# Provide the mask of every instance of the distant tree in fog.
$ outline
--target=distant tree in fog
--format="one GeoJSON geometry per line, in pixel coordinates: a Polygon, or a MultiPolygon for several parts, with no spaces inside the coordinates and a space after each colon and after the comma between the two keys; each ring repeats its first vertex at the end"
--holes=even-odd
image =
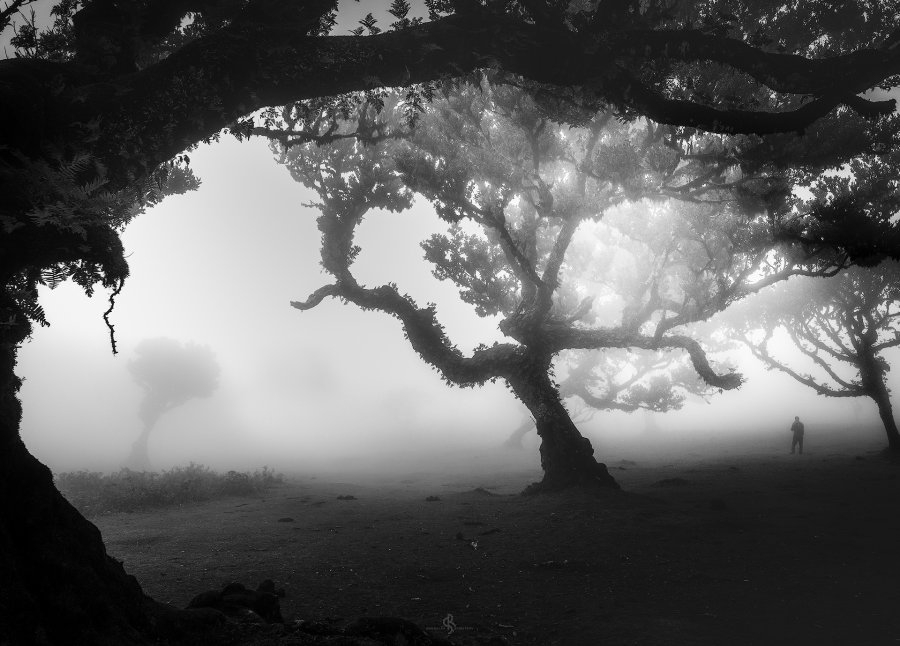
{"type": "Polygon", "coordinates": [[[126,464],[130,468],[143,471],[152,469],[147,446],[150,434],[163,414],[193,399],[210,397],[218,386],[219,365],[211,348],[190,343],[184,344],[171,338],[155,338],[142,341],[135,350],[136,357],[128,362],[128,368],[134,381],[143,389],[144,395],[139,408],[139,416],[143,424],[142,431],[135,441],[126,464]]]}
{"type": "Polygon", "coordinates": [[[616,120],[609,111],[580,111],[577,105],[515,86],[494,84],[487,75],[445,89],[411,131],[400,115],[408,106],[397,96],[385,92],[356,100],[305,102],[285,108],[279,128],[272,127],[273,147],[294,178],[318,192],[323,266],[334,280],[294,306],[306,311],[330,296],[398,317],[413,348],[450,383],[469,387],[501,378],[529,410],[540,436],[544,478],[531,492],[581,484],[616,486],[605,467],[594,459],[591,443],[579,433],[563,403],[552,373],[552,359],[562,351],[637,348],[653,352],[684,351],[697,374],[713,388],[730,389],[741,383],[739,374],[714,370],[699,342],[684,332],[686,325],[705,319],[748,293],[798,272],[832,271],[836,263],[818,258],[816,246],[777,241],[775,226],[794,205],[782,172],[757,161],[743,170],[727,140],[640,121],[616,120]],[[354,244],[355,229],[369,213],[409,209],[415,193],[427,198],[448,227],[422,244],[436,278],[452,282],[479,316],[496,316],[509,342],[479,347],[467,357],[445,336],[434,305],[420,306],[391,283],[370,288],[359,283],[351,268],[361,248],[354,244]],[[613,267],[614,251],[627,244],[629,292],[617,295],[603,271],[613,267]],[[617,209],[624,213],[617,223],[605,223],[617,209]]]}
{"type": "Polygon", "coordinates": [[[893,413],[886,377],[890,367],[883,354],[886,349],[900,346],[900,264],[894,261],[885,261],[873,268],[854,267],[833,278],[792,281],[754,299],[732,315],[744,314],[748,318],[737,324],[741,339],[767,367],[778,370],[827,397],[869,397],[875,402],[886,432],[890,451],[900,454],[900,436],[893,413]],[[775,355],[770,346],[774,333],[781,329],[804,357],[812,372],[797,366],[796,360],[790,362],[775,355]]]}

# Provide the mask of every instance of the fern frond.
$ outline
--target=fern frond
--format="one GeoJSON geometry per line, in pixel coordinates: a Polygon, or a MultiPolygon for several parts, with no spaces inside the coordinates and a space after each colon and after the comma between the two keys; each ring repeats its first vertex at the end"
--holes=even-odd
{"type": "Polygon", "coordinates": [[[29,319],[37,323],[42,327],[49,327],[49,322],[46,317],[46,314],[42,306],[35,300],[33,301],[30,300],[23,303],[18,303],[28,318],[29,319]]]}
{"type": "Polygon", "coordinates": [[[59,264],[52,267],[41,270],[39,281],[41,284],[45,285],[51,289],[54,289],[65,281],[69,276],[69,272],[65,266],[59,264]]]}

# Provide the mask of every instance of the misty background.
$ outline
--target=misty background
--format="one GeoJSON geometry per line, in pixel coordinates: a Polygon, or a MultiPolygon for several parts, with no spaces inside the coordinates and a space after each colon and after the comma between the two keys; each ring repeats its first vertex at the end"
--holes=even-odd
{"type": "MultiPolygon", "coordinates": [[[[192,461],[218,468],[252,468],[267,465],[277,469],[363,467],[414,470],[424,454],[439,459],[443,451],[494,449],[519,425],[526,411],[500,383],[470,390],[450,387],[410,349],[397,320],[330,300],[305,313],[290,307],[289,300],[303,299],[327,280],[319,268],[318,210],[303,205],[314,197],[274,162],[266,142],[225,139],[192,152],[192,165],[203,183],[197,192],[171,197],[135,220],[123,234],[131,273],[110,317],[116,328],[119,354],[113,357],[102,313],[108,308],[107,293],[99,291],[90,299],[71,283],[40,293],[51,327],[35,329],[33,340],[22,348],[17,372],[26,379],[21,391],[24,408],[22,435],[30,450],[54,470],[117,469],[141,428],[137,411],[142,392],[129,376],[126,366],[140,340],[161,336],[208,345],[216,353],[221,369],[219,389],[210,398],[191,401],[163,416],[150,440],[151,459],[158,469],[192,461]]],[[[817,427],[845,426],[851,444],[883,441],[874,405],[869,399],[827,399],[781,375],[764,370],[748,353],[734,355],[747,381],[741,389],[687,402],[682,410],[653,415],[659,434],[646,433],[647,413],[599,412],[582,426],[601,459],[693,441],[721,448],[747,433],[767,441],[775,431],[782,440],[795,414],[806,422],[812,449],[817,427]]],[[[459,299],[454,288],[433,278],[418,243],[443,226],[428,204],[420,201],[410,212],[373,217],[362,226],[357,274],[369,284],[392,281],[421,302],[434,301],[451,339],[464,351],[502,338],[493,319],[481,319],[459,299]]],[[[527,459],[539,464],[534,433],[525,440],[527,459]]]]}
{"type": "MultiPolygon", "coordinates": [[[[527,415],[524,407],[499,383],[473,389],[451,388],[411,350],[396,319],[329,300],[304,313],[289,306],[328,281],[319,266],[318,211],[303,205],[315,198],[275,162],[265,140],[239,142],[229,136],[191,152],[191,166],[203,183],[197,192],[168,198],[131,223],[122,237],[132,272],[109,318],[115,325],[119,354],[113,357],[102,315],[109,305],[104,290],[88,299],[75,284],[40,291],[51,328],[38,328],[20,353],[17,373],[24,378],[22,437],[31,451],[54,470],[117,470],[142,427],[138,415],[141,392],[126,367],[142,339],[163,337],[210,346],[221,367],[218,390],[209,398],[193,400],[163,415],[149,440],[150,459],[157,470],[193,461],[219,469],[271,467],[283,471],[343,469],[410,471],[460,453],[478,457],[504,451],[538,470],[537,436],[529,434],[522,452],[498,448],[527,415]]],[[[716,395],[708,401],[689,399],[682,410],[663,414],[599,412],[580,425],[602,462],[650,454],[662,457],[682,449],[725,452],[751,445],[776,452],[787,451],[789,424],[797,414],[807,424],[809,451],[815,451],[817,430],[827,429],[856,450],[881,447],[884,435],[873,402],[867,398],[827,399],[778,373],[766,371],[747,351],[732,356],[747,381],[739,390],[716,395]]],[[[503,340],[494,318],[481,319],[458,297],[455,288],[434,278],[418,243],[446,226],[421,199],[411,211],[366,219],[357,240],[362,249],[354,273],[367,284],[395,282],[420,303],[435,302],[450,339],[466,353],[479,344],[503,340]]],[[[350,30],[372,6],[343,1],[336,34],[350,30]]],[[[778,355],[792,356],[784,343],[778,355]]]]}

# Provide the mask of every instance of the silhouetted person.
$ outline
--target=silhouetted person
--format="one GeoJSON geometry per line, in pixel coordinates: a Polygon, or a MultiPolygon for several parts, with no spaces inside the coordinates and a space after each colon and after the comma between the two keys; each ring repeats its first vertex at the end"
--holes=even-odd
{"type": "Polygon", "coordinates": [[[799,448],[799,454],[803,454],[803,447],[804,425],[799,419],[799,416],[795,416],[795,419],[791,427],[792,436],[791,453],[795,453],[795,448],[799,448]]]}

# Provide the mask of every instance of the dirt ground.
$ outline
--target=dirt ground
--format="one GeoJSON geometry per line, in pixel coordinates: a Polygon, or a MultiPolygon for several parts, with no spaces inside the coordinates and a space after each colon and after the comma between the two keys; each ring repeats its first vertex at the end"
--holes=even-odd
{"type": "Polygon", "coordinates": [[[474,643],[478,635],[503,635],[509,644],[533,645],[880,644],[900,643],[900,515],[900,468],[874,450],[821,449],[799,456],[789,454],[779,451],[723,452],[711,458],[689,454],[639,461],[622,458],[608,464],[624,491],[595,494],[573,492],[525,498],[517,493],[541,474],[511,459],[461,461],[438,473],[433,470],[376,477],[296,476],[263,497],[224,500],[149,513],[117,514],[96,518],[110,553],[122,560],[152,597],[183,607],[197,593],[235,580],[253,586],[269,577],[288,590],[281,607],[286,619],[351,620],[360,616],[402,616],[432,630],[456,643],[474,643]]]}

